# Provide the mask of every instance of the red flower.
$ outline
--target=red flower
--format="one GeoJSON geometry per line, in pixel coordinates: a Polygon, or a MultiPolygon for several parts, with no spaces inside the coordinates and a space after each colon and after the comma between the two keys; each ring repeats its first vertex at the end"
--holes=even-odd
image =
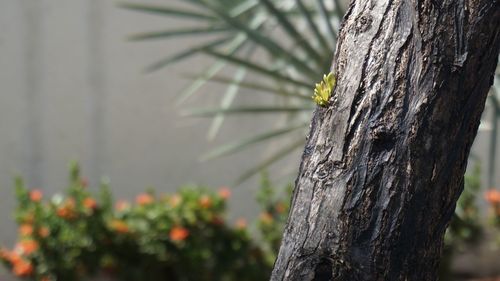
{"type": "Polygon", "coordinates": [[[49,236],[50,234],[50,229],[47,227],[44,226],[42,227],[38,230],[38,233],[40,237],[45,238],[49,236]]]}
{"type": "Polygon", "coordinates": [[[185,228],[180,226],[176,226],[172,228],[169,235],[170,239],[174,241],[184,241],[189,235],[189,231],[185,228]]]}
{"type": "Polygon", "coordinates": [[[130,205],[127,201],[123,200],[119,200],[121,201],[116,202],[115,209],[118,211],[123,211],[128,208],[130,207],[130,205]]]}
{"type": "Polygon", "coordinates": [[[29,239],[25,240],[23,240],[18,243],[15,247],[15,251],[18,252],[23,255],[29,255],[36,251],[39,247],[38,243],[35,240],[29,239]]]}
{"type": "Polygon", "coordinates": [[[176,194],[172,196],[169,200],[170,205],[173,207],[175,207],[179,205],[182,201],[182,197],[180,195],[176,194]]]}
{"type": "Polygon", "coordinates": [[[223,225],[224,223],[224,221],[222,217],[218,216],[214,216],[211,221],[212,224],[217,225],[223,225]]]}
{"type": "Polygon", "coordinates": [[[37,189],[33,189],[35,190],[30,191],[29,196],[30,196],[30,200],[34,202],[39,202],[41,201],[43,197],[43,193],[39,190],[37,189]]]}
{"type": "Polygon", "coordinates": [[[129,228],[125,221],[120,220],[116,219],[118,220],[113,220],[110,224],[111,228],[117,232],[120,233],[125,234],[130,232],[129,228]]]}
{"type": "Polygon", "coordinates": [[[22,221],[23,222],[28,224],[32,224],[34,221],[35,217],[33,213],[34,212],[31,212],[27,213],[27,214],[23,216],[22,221]]]}
{"type": "Polygon", "coordinates": [[[280,202],[281,203],[277,203],[275,207],[276,212],[281,214],[285,212],[286,211],[286,207],[284,203],[280,202]]]}
{"type": "Polygon", "coordinates": [[[492,189],[485,193],[485,199],[491,204],[500,204],[500,191],[499,191],[492,189]]]}
{"type": "Polygon", "coordinates": [[[247,227],[247,223],[246,219],[242,218],[239,218],[236,222],[236,228],[239,229],[245,229],[247,227]]]}
{"type": "Polygon", "coordinates": [[[86,178],[82,178],[81,180],[80,178],[80,184],[83,188],[87,188],[89,183],[88,184],[88,180],[86,178]]]}
{"type": "Polygon", "coordinates": [[[207,209],[211,207],[212,205],[212,201],[210,197],[206,195],[202,196],[199,200],[200,206],[203,208],[207,209]]]}
{"type": "Polygon", "coordinates": [[[227,200],[231,195],[231,190],[227,187],[221,187],[218,192],[219,195],[222,199],[227,200]]]}
{"type": "Polygon", "coordinates": [[[13,253],[4,248],[0,248],[0,259],[8,261],[10,261],[10,259],[12,254],[13,253]]]}
{"type": "Polygon", "coordinates": [[[19,228],[19,232],[21,236],[28,236],[32,235],[33,231],[33,226],[30,224],[22,224],[19,228]]]}
{"type": "Polygon", "coordinates": [[[137,204],[142,205],[147,205],[153,203],[154,199],[150,194],[144,193],[137,196],[136,199],[137,204]]]}
{"type": "Polygon", "coordinates": [[[34,267],[33,266],[30,262],[23,259],[20,259],[20,260],[13,264],[13,268],[12,270],[15,275],[21,277],[25,277],[30,276],[32,275],[34,271],[34,267]]]}
{"type": "Polygon", "coordinates": [[[273,221],[273,216],[269,213],[267,212],[265,212],[260,214],[260,221],[265,224],[271,224],[273,221]]]}
{"type": "Polygon", "coordinates": [[[88,209],[92,209],[92,210],[97,208],[97,204],[96,200],[92,199],[94,198],[88,197],[86,198],[85,198],[83,202],[83,206],[88,209]]]}
{"type": "Polygon", "coordinates": [[[74,219],[76,216],[77,215],[75,211],[75,200],[72,198],[70,198],[66,200],[66,201],[62,206],[58,208],[56,212],[58,216],[64,219],[74,219]]]}

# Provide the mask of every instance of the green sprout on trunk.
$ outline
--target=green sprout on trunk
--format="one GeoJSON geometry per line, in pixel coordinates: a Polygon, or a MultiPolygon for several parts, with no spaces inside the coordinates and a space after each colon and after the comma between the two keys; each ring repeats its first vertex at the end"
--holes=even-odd
{"type": "Polygon", "coordinates": [[[319,105],[320,106],[325,107],[329,104],[329,100],[331,96],[331,94],[336,84],[336,78],[333,73],[330,72],[328,75],[324,74],[323,79],[320,83],[316,83],[315,89],[314,90],[314,94],[312,97],[315,103],[319,105]]]}

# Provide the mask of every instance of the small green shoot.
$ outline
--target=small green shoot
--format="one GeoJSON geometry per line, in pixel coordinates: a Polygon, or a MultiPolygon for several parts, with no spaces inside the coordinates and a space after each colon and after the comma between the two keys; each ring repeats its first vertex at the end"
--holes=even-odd
{"type": "Polygon", "coordinates": [[[314,94],[312,97],[315,103],[319,105],[320,106],[325,107],[328,105],[331,94],[336,84],[336,78],[333,73],[329,73],[328,75],[324,74],[323,79],[324,80],[319,83],[317,83],[314,90],[314,94]]]}

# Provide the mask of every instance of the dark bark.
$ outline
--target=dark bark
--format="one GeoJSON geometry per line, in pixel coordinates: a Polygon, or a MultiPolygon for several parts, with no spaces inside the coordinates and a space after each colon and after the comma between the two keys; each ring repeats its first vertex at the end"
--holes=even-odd
{"type": "Polygon", "coordinates": [[[444,233],[455,208],[456,201],[463,188],[463,178],[470,148],[477,131],[488,90],[491,85],[500,47],[500,0],[354,0],[345,17],[340,33],[333,69],[339,81],[332,96],[330,106],[315,111],[294,192],[291,211],[271,280],[340,280],[345,281],[368,280],[436,280],[444,233]]]}

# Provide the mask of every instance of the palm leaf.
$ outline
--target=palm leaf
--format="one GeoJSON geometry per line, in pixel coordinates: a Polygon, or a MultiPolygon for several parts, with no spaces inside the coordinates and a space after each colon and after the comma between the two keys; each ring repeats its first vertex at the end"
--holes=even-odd
{"type": "MultiPolygon", "coordinates": [[[[259,82],[236,81],[232,78],[221,76],[214,76],[210,78],[210,82],[216,82],[231,85],[237,85],[243,88],[254,90],[258,93],[268,93],[288,97],[292,97],[301,99],[309,101],[311,100],[311,96],[298,93],[294,92],[286,91],[283,89],[276,88],[258,83],[259,82]]],[[[182,75],[190,79],[196,79],[200,77],[200,76],[188,74],[182,75]]]]}
{"type": "Polygon", "coordinates": [[[269,10],[270,14],[276,18],[283,28],[295,41],[302,49],[306,51],[308,55],[315,59],[318,65],[322,65],[323,61],[322,57],[309,43],[309,41],[300,34],[292,23],[289,21],[287,16],[283,13],[269,0],[260,0],[261,3],[269,10]]]}
{"type": "Polygon", "coordinates": [[[299,148],[304,146],[305,139],[300,138],[295,141],[287,146],[284,147],[269,157],[265,159],[258,164],[252,168],[243,173],[236,181],[235,185],[238,185],[247,180],[253,176],[264,170],[274,163],[282,159],[287,156],[293,151],[299,148]]]}
{"type": "MultiPolygon", "coordinates": [[[[184,90],[181,93],[177,99],[176,105],[180,105],[181,104],[194,94],[197,91],[209,80],[225,67],[226,62],[222,60],[218,60],[207,69],[200,78],[197,79],[192,83],[184,90]]],[[[240,34],[229,43],[228,49],[228,53],[233,54],[235,53],[243,47],[246,39],[245,35],[240,34]]],[[[205,48],[203,51],[207,50],[205,48]]]]}
{"type": "MultiPolygon", "coordinates": [[[[314,79],[320,75],[316,70],[311,68],[305,61],[298,59],[295,54],[291,53],[269,38],[263,35],[255,29],[250,28],[245,24],[241,21],[236,18],[229,16],[223,7],[218,6],[211,3],[206,3],[207,8],[209,8],[229,25],[238,30],[245,33],[254,43],[262,47],[269,52],[272,56],[280,57],[288,61],[303,73],[308,76],[314,79]]],[[[265,17],[265,15],[260,14],[261,17],[265,17]]]]}
{"type": "Polygon", "coordinates": [[[262,114],[266,113],[270,114],[281,113],[290,113],[302,111],[309,111],[313,110],[313,106],[252,106],[254,107],[249,106],[247,107],[219,108],[198,108],[191,109],[182,116],[212,117],[221,114],[253,114],[257,113],[262,114]]]}
{"type": "MultiPolygon", "coordinates": [[[[221,102],[221,108],[228,109],[232,104],[239,90],[239,83],[234,83],[228,87],[224,96],[221,102]]],[[[226,116],[222,113],[220,113],[215,116],[209,129],[207,136],[209,140],[214,139],[223,123],[226,116]]],[[[241,82],[245,78],[246,72],[246,68],[242,67],[236,71],[234,78],[235,82],[241,82]]]]}
{"type": "Polygon", "coordinates": [[[201,160],[204,161],[212,159],[217,158],[230,154],[248,147],[254,144],[281,136],[296,130],[305,128],[308,124],[303,123],[301,124],[288,126],[284,128],[273,130],[269,132],[238,141],[226,144],[216,148],[201,157],[201,160]]]}
{"type": "Polygon", "coordinates": [[[311,89],[311,84],[301,81],[299,81],[284,75],[276,71],[268,69],[263,66],[252,63],[247,60],[244,60],[231,55],[220,53],[211,49],[204,49],[205,53],[234,64],[236,65],[243,66],[256,73],[279,80],[285,81],[304,88],[311,89]]]}
{"type": "Polygon", "coordinates": [[[144,12],[161,15],[174,16],[188,18],[193,19],[213,21],[217,19],[216,17],[209,15],[192,11],[160,6],[143,4],[131,3],[119,3],[118,6],[126,9],[144,12]]]}
{"type": "Polygon", "coordinates": [[[166,58],[158,61],[148,66],[145,70],[145,72],[152,72],[189,57],[193,55],[198,53],[207,48],[212,48],[228,42],[233,37],[228,37],[219,39],[212,41],[208,43],[193,47],[166,58]]]}
{"type": "Polygon", "coordinates": [[[317,5],[318,9],[329,32],[332,41],[333,40],[335,43],[337,39],[339,37],[334,29],[330,19],[329,13],[324,4],[323,0],[316,0],[317,5]]]}
{"type": "Polygon", "coordinates": [[[315,38],[323,48],[324,52],[330,54],[331,52],[331,47],[327,42],[325,38],[319,29],[314,21],[313,16],[306,8],[302,1],[303,0],[295,0],[296,4],[299,10],[302,14],[306,20],[310,28],[313,32],[315,34],[315,38]]]}
{"type": "Polygon", "coordinates": [[[230,29],[226,27],[194,27],[196,28],[191,28],[172,30],[151,32],[135,34],[128,37],[129,40],[134,41],[156,39],[163,39],[175,36],[199,35],[210,35],[214,33],[228,32],[230,29]]]}

